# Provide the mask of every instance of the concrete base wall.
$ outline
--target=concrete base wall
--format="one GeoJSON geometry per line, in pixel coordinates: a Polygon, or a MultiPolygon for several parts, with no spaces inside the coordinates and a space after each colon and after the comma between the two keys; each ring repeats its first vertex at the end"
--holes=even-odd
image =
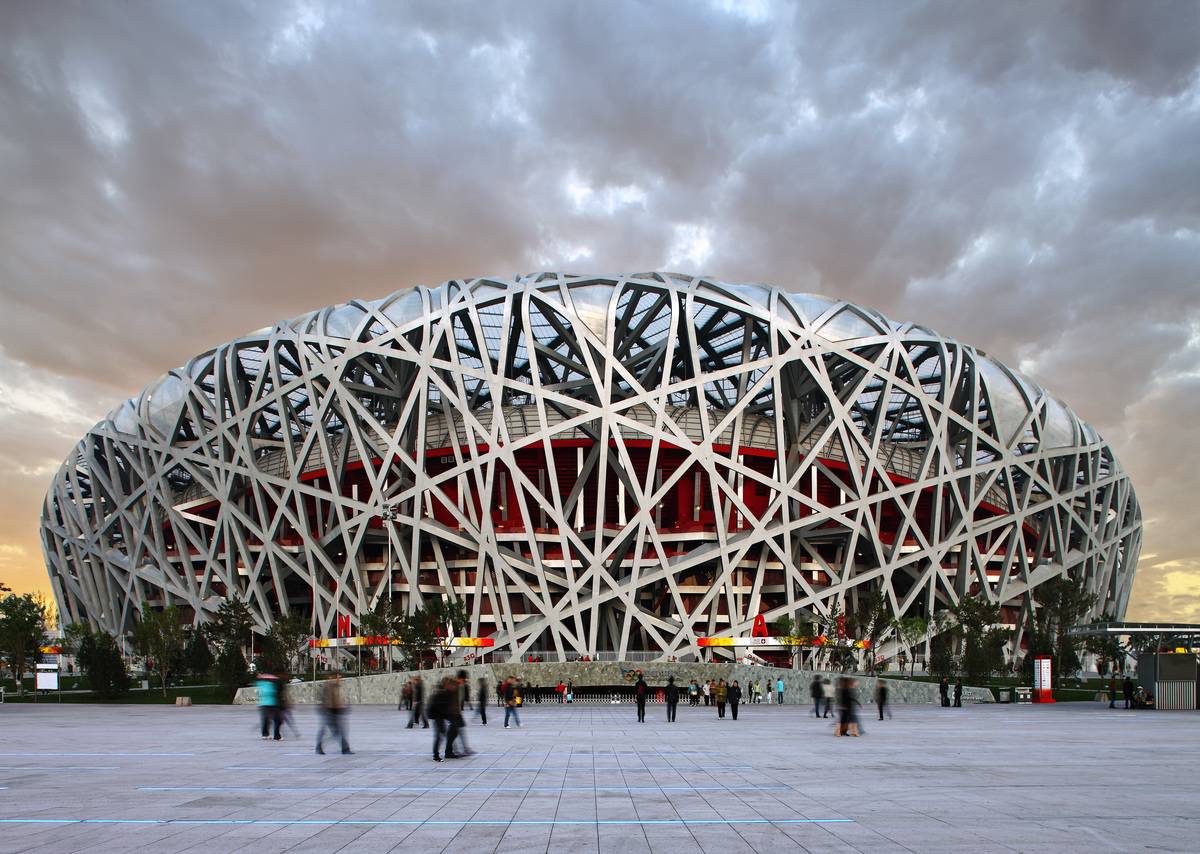
{"type": "MultiPolygon", "coordinates": [[[[749,681],[768,680],[772,690],[777,679],[782,678],[785,684],[784,699],[785,704],[811,704],[810,685],[814,675],[830,678],[834,683],[841,674],[727,663],[546,662],[538,663],[488,664],[343,678],[343,693],[349,704],[399,704],[403,683],[414,675],[423,677],[428,691],[445,676],[452,676],[460,669],[468,672],[474,699],[478,678],[487,679],[490,696],[494,695],[496,683],[514,675],[530,686],[553,687],[561,680],[581,687],[623,685],[633,685],[640,671],[651,686],[657,687],[666,683],[668,676],[674,676],[677,684],[685,686],[694,679],[699,682],[715,679],[737,680],[745,692],[749,681]]],[[[889,701],[898,704],[935,704],[940,701],[936,684],[883,678],[889,687],[889,701]]],[[[320,703],[321,683],[304,683],[288,686],[289,699],[296,704],[320,703]]],[[[986,688],[963,686],[963,702],[993,702],[992,692],[986,688]]],[[[873,702],[877,677],[858,676],[860,698],[865,704],[873,702]]],[[[255,687],[238,689],[234,704],[254,704],[258,700],[255,687]]]]}

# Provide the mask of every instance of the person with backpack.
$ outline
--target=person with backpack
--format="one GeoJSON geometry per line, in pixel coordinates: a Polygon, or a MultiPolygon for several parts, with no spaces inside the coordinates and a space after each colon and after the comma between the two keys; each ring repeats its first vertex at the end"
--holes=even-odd
{"type": "Polygon", "coordinates": [[[645,723],[645,710],[648,692],[648,686],[640,672],[634,687],[634,691],[637,710],[637,720],[641,723],[645,723]]]}

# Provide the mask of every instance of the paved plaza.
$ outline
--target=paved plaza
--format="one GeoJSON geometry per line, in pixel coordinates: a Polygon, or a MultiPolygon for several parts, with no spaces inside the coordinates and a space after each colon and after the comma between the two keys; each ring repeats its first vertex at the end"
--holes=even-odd
{"type": "Polygon", "coordinates": [[[667,725],[663,706],[650,706],[646,725],[637,724],[632,706],[531,706],[523,711],[523,727],[505,730],[494,707],[487,727],[470,726],[471,758],[432,763],[429,731],[405,730],[400,712],[380,706],[354,707],[349,718],[353,755],[313,755],[316,709],[296,709],[301,738],[261,742],[254,708],[42,705],[0,705],[0,852],[150,851],[546,852],[587,851],[786,852],[1197,851],[1200,828],[1199,716],[1192,713],[1110,711],[1102,705],[897,707],[894,720],[876,722],[868,706],[865,737],[838,738],[804,706],[744,706],[740,721],[717,720],[713,709],[681,707],[677,724],[667,725]]]}

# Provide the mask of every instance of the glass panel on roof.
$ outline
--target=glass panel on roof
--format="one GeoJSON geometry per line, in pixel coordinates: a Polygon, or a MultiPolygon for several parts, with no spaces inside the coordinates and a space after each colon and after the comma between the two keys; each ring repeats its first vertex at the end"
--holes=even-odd
{"type": "Polygon", "coordinates": [[[132,401],[125,401],[116,411],[112,416],[113,425],[118,432],[131,435],[136,435],[137,431],[137,420],[136,415],[132,401]]]}
{"type": "Polygon", "coordinates": [[[797,293],[783,294],[795,310],[807,324],[811,324],[838,301],[820,295],[797,293]]]}
{"type": "Polygon", "coordinates": [[[168,374],[159,381],[150,392],[147,408],[150,423],[160,434],[169,439],[173,437],[173,433],[180,414],[181,404],[186,393],[186,386],[180,378],[172,374],[168,374]]]}
{"type": "Polygon", "coordinates": [[[976,364],[989,400],[990,408],[999,440],[1007,447],[1014,441],[1029,410],[1028,406],[1018,386],[1005,370],[997,363],[988,357],[976,355],[976,364]]]}
{"type": "Polygon", "coordinates": [[[331,336],[349,339],[355,337],[356,330],[365,315],[364,311],[357,306],[350,304],[345,304],[332,309],[327,316],[326,325],[326,334],[331,336]]]}
{"type": "Polygon", "coordinates": [[[1056,399],[1047,395],[1045,405],[1045,424],[1042,434],[1042,448],[1057,448],[1073,445],[1076,441],[1073,418],[1066,406],[1056,399]]]}
{"type": "Polygon", "coordinates": [[[572,287],[570,292],[576,315],[598,338],[605,339],[607,322],[609,314],[609,306],[614,290],[613,284],[606,283],[572,287]]]}
{"type": "Polygon", "coordinates": [[[831,318],[821,325],[818,333],[829,341],[840,341],[856,338],[876,336],[880,334],[880,330],[851,308],[843,307],[831,318]]]}
{"type": "Polygon", "coordinates": [[[397,327],[404,326],[420,318],[424,312],[420,293],[415,288],[410,290],[397,296],[382,310],[382,314],[397,327]]]}

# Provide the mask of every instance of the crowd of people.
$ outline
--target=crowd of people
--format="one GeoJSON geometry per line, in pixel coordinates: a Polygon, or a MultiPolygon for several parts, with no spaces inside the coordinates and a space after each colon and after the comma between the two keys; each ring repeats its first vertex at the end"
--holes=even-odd
{"type": "MultiPolygon", "coordinates": [[[[492,690],[486,678],[480,676],[472,687],[467,670],[459,670],[455,675],[442,678],[429,691],[423,678],[415,675],[403,684],[397,709],[408,713],[406,728],[433,729],[432,757],[439,762],[472,754],[466,739],[466,712],[472,710],[480,725],[487,725],[492,690]]],[[[742,703],[784,703],[786,688],[783,679],[748,680],[744,688],[739,680],[716,679],[701,683],[694,679],[682,688],[671,675],[662,689],[652,689],[640,673],[632,689],[637,722],[645,723],[647,703],[655,696],[665,702],[667,723],[675,723],[679,702],[685,698],[688,706],[715,708],[717,718],[737,721],[742,703]]],[[[820,719],[834,718],[834,735],[855,737],[863,734],[860,718],[859,681],[851,676],[839,677],[835,686],[829,677],[815,676],[810,685],[814,716],[820,719]]],[[[281,740],[283,727],[290,725],[297,735],[288,698],[288,676],[263,672],[257,679],[262,739],[281,740]]],[[[503,728],[521,727],[520,710],[532,697],[563,703],[572,703],[575,689],[571,681],[561,681],[551,689],[532,689],[517,677],[508,677],[495,686],[495,700],[504,710],[503,728]]],[[[322,755],[327,737],[345,754],[353,754],[348,741],[345,700],[339,675],[322,682],[319,726],[315,751],[322,755]]],[[[961,707],[962,683],[943,679],[938,687],[942,705],[957,707],[961,707]]],[[[874,698],[880,720],[892,717],[886,681],[878,679],[874,698]]],[[[1126,708],[1153,703],[1153,699],[1138,695],[1127,677],[1125,687],[1126,708]]],[[[1110,696],[1115,704],[1115,690],[1110,683],[1110,696]]]]}

